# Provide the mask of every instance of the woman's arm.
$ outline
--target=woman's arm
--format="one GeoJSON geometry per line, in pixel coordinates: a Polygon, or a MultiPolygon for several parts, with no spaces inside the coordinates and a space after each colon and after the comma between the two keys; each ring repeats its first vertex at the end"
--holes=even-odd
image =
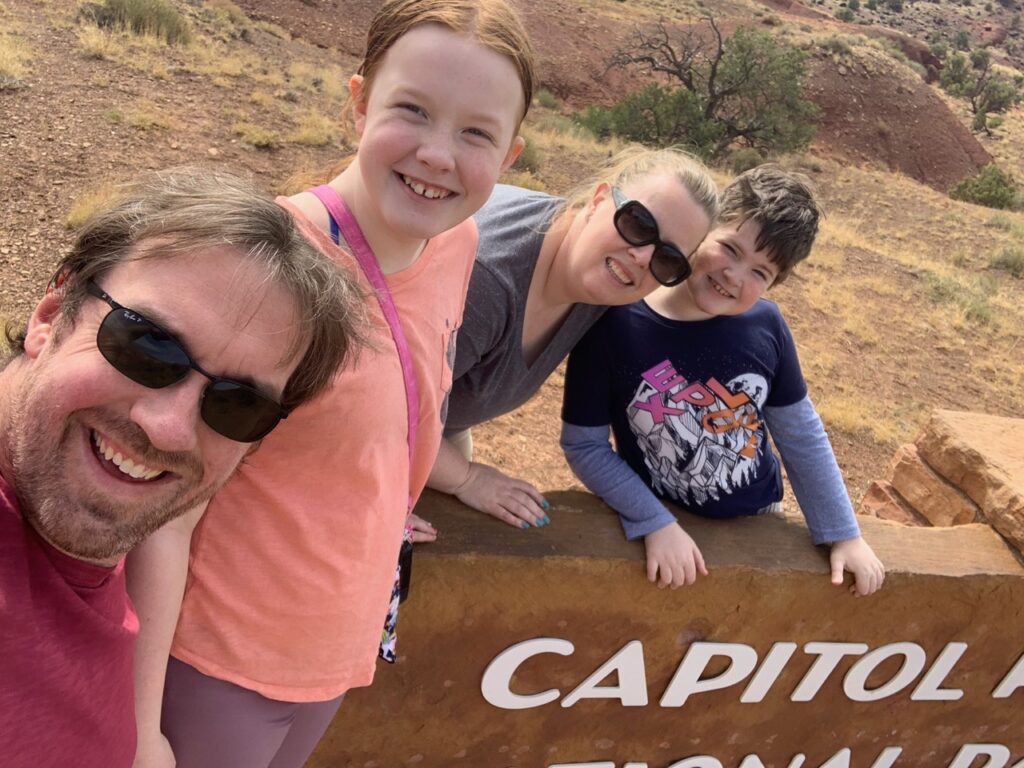
{"type": "Polygon", "coordinates": [[[169,745],[160,728],[163,694],[167,663],[186,584],[191,536],[206,507],[204,503],[156,531],[129,553],[126,562],[127,587],[140,621],[140,630],[135,653],[135,687],[138,745],[134,768],[173,768],[175,761],[169,745]]]}
{"type": "Polygon", "coordinates": [[[542,527],[550,522],[546,511],[550,506],[543,496],[532,484],[506,475],[499,470],[489,466],[467,460],[459,450],[446,439],[442,439],[440,449],[427,483],[428,487],[453,495],[467,506],[490,515],[516,528],[542,527]]]}

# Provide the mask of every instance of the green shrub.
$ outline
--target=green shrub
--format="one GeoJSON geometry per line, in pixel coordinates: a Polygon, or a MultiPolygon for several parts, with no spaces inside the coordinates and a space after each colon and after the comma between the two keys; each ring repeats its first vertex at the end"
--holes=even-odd
{"type": "Polygon", "coordinates": [[[994,164],[990,164],[981,170],[977,175],[964,179],[952,188],[949,193],[951,198],[992,208],[1001,209],[1014,209],[1017,204],[1017,187],[1012,175],[1001,170],[994,164]]]}
{"type": "Polygon", "coordinates": [[[997,255],[990,260],[990,267],[1009,272],[1014,278],[1024,278],[1024,249],[1017,247],[1006,247],[997,255]]]}
{"type": "Polygon", "coordinates": [[[527,136],[525,145],[522,151],[512,166],[513,170],[526,171],[535,174],[539,171],[543,163],[543,155],[536,142],[527,136]]]}
{"type": "Polygon", "coordinates": [[[856,12],[860,10],[860,0],[847,0],[846,7],[851,11],[856,12]]]}
{"type": "Polygon", "coordinates": [[[865,5],[866,8],[873,11],[877,10],[878,5],[877,0],[866,0],[865,5]]]}
{"type": "Polygon", "coordinates": [[[740,26],[726,44],[721,39],[681,37],[674,47],[668,31],[662,24],[658,33],[640,46],[620,50],[611,58],[612,66],[638,65],[651,68],[664,65],[664,61],[686,62],[676,65],[672,87],[654,83],[633,93],[611,108],[592,106],[574,118],[600,138],[616,135],[648,145],[664,146],[682,143],[706,158],[718,159],[734,148],[746,146],[765,151],[794,151],[807,145],[814,133],[818,109],[802,95],[806,53],[760,30],[740,26]],[[715,68],[705,66],[704,44],[718,45],[720,57],[715,68]]]}
{"type": "Polygon", "coordinates": [[[889,10],[898,13],[903,11],[903,0],[886,0],[886,5],[889,10]]]}
{"type": "Polygon", "coordinates": [[[997,229],[1004,231],[1012,231],[1014,228],[1014,223],[1007,215],[999,213],[1001,214],[995,214],[983,224],[987,227],[997,229]]]}
{"type": "Polygon", "coordinates": [[[736,174],[740,174],[757,166],[764,162],[764,158],[758,150],[748,147],[744,147],[733,152],[729,155],[728,164],[731,170],[736,174]]]}
{"type": "Polygon", "coordinates": [[[931,301],[937,304],[949,304],[958,308],[963,314],[966,320],[983,325],[991,322],[993,314],[988,299],[994,289],[989,281],[966,281],[956,277],[939,275],[931,272],[925,272],[924,276],[931,301]]]}
{"type": "Polygon", "coordinates": [[[124,29],[138,35],[151,35],[163,40],[169,44],[184,44],[189,42],[190,34],[187,22],[170,0],[102,0],[102,3],[88,3],[82,6],[80,13],[98,26],[104,28],[124,29]]]}
{"type": "Polygon", "coordinates": [[[853,11],[848,8],[841,8],[836,14],[836,18],[841,21],[848,22],[853,22],[855,18],[853,11]]]}
{"type": "Polygon", "coordinates": [[[553,109],[557,108],[559,103],[557,97],[549,90],[545,88],[540,88],[536,95],[536,100],[539,106],[549,109],[553,109]]]}
{"type": "Polygon", "coordinates": [[[829,52],[840,56],[852,54],[854,40],[851,36],[843,35],[835,35],[821,41],[820,46],[829,52]]]}

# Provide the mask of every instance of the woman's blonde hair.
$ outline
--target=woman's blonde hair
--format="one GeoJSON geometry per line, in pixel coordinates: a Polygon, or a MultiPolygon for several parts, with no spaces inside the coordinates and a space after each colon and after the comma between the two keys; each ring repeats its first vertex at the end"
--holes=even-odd
{"type": "Polygon", "coordinates": [[[632,182],[654,176],[671,176],[687,189],[694,200],[706,213],[710,221],[715,222],[719,209],[719,199],[716,185],[703,163],[692,154],[675,147],[654,150],[635,146],[621,151],[612,157],[590,180],[579,186],[568,195],[564,205],[566,211],[571,212],[586,205],[598,184],[605,183],[615,187],[627,186],[632,182]]]}

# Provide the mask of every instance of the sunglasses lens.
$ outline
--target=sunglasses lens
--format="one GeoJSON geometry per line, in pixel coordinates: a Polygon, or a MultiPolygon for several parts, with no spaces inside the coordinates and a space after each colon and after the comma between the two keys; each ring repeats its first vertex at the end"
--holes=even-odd
{"type": "Polygon", "coordinates": [[[283,409],[278,403],[266,397],[254,389],[243,384],[226,380],[216,380],[205,390],[201,408],[202,419],[214,430],[229,439],[241,442],[254,442],[263,438],[278,424],[283,415],[283,409]]]}
{"type": "Polygon", "coordinates": [[[614,221],[617,230],[624,240],[633,245],[644,245],[658,240],[659,234],[657,223],[652,214],[641,204],[635,201],[630,201],[617,210],[614,221]]]}
{"type": "Polygon", "coordinates": [[[176,340],[151,322],[127,309],[115,309],[108,314],[102,322],[97,335],[97,345],[104,358],[118,371],[135,382],[151,388],[162,388],[178,382],[188,374],[190,367],[188,355],[176,340]]]}
{"type": "Polygon", "coordinates": [[[676,248],[662,244],[655,250],[650,265],[651,272],[660,284],[667,286],[677,285],[685,280],[690,276],[692,269],[690,264],[686,257],[676,248]]]}

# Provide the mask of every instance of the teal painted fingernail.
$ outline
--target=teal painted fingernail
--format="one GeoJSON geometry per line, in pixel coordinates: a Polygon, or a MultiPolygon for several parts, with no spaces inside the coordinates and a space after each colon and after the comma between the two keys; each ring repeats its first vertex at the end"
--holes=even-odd
{"type": "Polygon", "coordinates": [[[549,502],[545,499],[544,498],[541,505],[544,510],[550,509],[550,502],[549,502]]]}
{"type": "Polygon", "coordinates": [[[551,519],[547,516],[546,515],[543,519],[543,525],[547,525],[551,523],[551,519]]]}
{"type": "Polygon", "coordinates": [[[521,522],[521,528],[524,529],[528,529],[531,527],[529,523],[525,522],[521,522]]]}

